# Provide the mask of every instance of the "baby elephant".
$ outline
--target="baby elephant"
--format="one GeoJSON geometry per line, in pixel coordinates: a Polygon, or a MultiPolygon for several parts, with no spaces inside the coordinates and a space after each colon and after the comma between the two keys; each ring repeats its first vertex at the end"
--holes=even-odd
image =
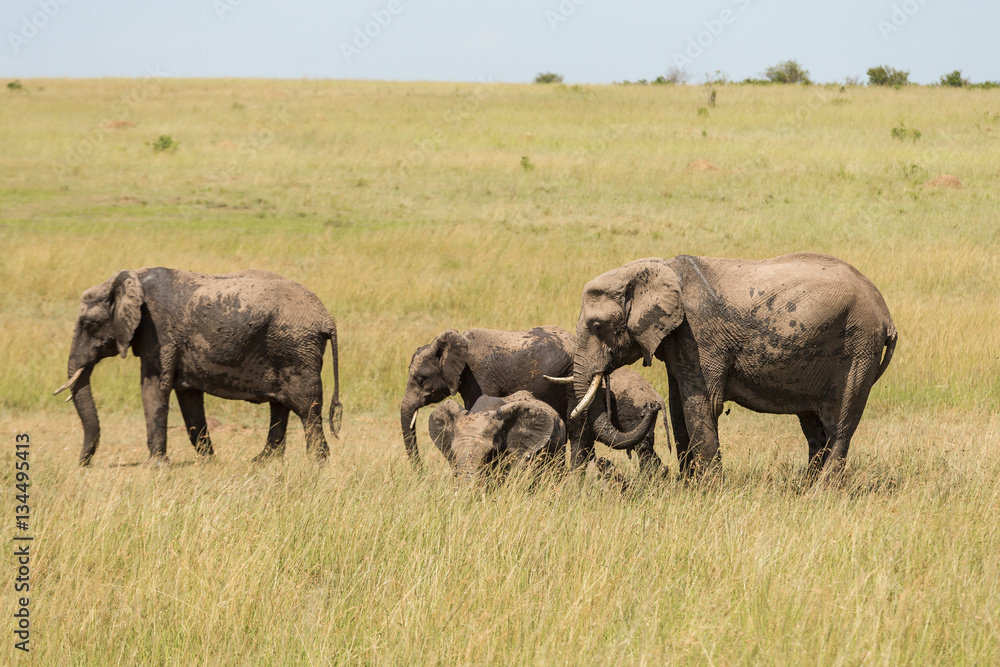
{"type": "Polygon", "coordinates": [[[481,396],[470,410],[465,410],[454,400],[448,399],[433,411],[429,420],[429,431],[431,438],[452,466],[457,477],[469,477],[486,470],[504,471],[513,466],[552,458],[562,453],[566,439],[565,424],[553,408],[534,398],[528,391],[521,391],[504,398],[481,396]]]}

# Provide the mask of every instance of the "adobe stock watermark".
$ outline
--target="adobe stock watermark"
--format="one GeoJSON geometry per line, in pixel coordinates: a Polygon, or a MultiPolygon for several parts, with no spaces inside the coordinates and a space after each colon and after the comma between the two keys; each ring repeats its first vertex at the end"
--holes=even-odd
{"type": "Polygon", "coordinates": [[[234,12],[244,3],[244,0],[213,0],[213,7],[220,22],[224,22],[227,14],[234,12]]]}
{"type": "Polygon", "coordinates": [[[130,88],[128,92],[119,97],[111,106],[112,115],[104,119],[94,128],[86,132],[82,137],[67,148],[64,162],[54,161],[53,167],[58,177],[64,177],[81,164],[84,159],[92,153],[97,145],[103,142],[105,137],[119,122],[127,120],[137,106],[147,99],[160,93],[161,87],[161,79],[168,74],[156,66],[146,66],[146,76],[130,88]]]}
{"type": "Polygon", "coordinates": [[[909,22],[910,18],[916,15],[919,11],[929,0],[904,0],[903,2],[892,5],[892,10],[887,19],[881,19],[877,21],[877,26],[885,41],[889,40],[892,34],[896,33],[909,22]]]}
{"type": "Polygon", "coordinates": [[[18,53],[33,39],[57,16],[62,12],[63,8],[73,0],[38,0],[39,11],[35,11],[29,16],[23,16],[19,32],[10,31],[7,35],[10,45],[14,53],[18,53]]]}
{"type": "MultiPolygon", "coordinates": [[[[441,117],[445,124],[454,126],[467,120],[477,113],[484,102],[493,95],[500,84],[492,80],[492,74],[485,78],[481,78],[473,90],[472,94],[465,97],[447,110],[441,117]]],[[[417,167],[423,166],[429,154],[435,150],[435,146],[447,140],[447,134],[443,128],[439,127],[432,132],[430,136],[419,142],[415,146],[400,163],[400,169],[404,174],[417,167]]]]}
{"type": "Polygon", "coordinates": [[[370,12],[372,19],[361,25],[355,26],[351,42],[344,41],[340,42],[339,47],[347,63],[351,63],[354,58],[358,56],[371,45],[372,41],[380,35],[405,8],[401,0],[389,0],[383,8],[370,12]]]}
{"type": "MultiPolygon", "coordinates": [[[[688,37],[686,47],[681,51],[674,51],[672,55],[674,66],[680,69],[692,64],[703,55],[706,49],[710,48],[725,31],[728,27],[737,21],[738,13],[732,9],[727,8],[720,11],[715,18],[703,21],[704,30],[699,31],[696,35],[688,37]]],[[[731,4],[737,7],[740,13],[746,11],[751,5],[751,0],[731,0],[731,4]]]]}
{"type": "Polygon", "coordinates": [[[585,4],[587,0],[561,0],[555,8],[546,10],[545,17],[550,26],[552,33],[556,31],[559,24],[564,23],[576,12],[577,8],[585,4]]]}

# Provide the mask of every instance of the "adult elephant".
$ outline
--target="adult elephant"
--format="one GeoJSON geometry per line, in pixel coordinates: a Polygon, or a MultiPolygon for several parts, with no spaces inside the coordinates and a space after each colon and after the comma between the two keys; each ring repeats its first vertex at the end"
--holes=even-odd
{"type": "Polygon", "coordinates": [[[569,419],[569,413],[575,402],[571,389],[552,382],[545,377],[563,377],[571,373],[575,343],[573,335],[559,327],[543,326],[524,331],[508,331],[485,329],[470,329],[460,333],[453,329],[442,332],[429,344],[418,348],[410,361],[407,384],[400,409],[400,421],[407,455],[415,467],[421,466],[415,428],[417,412],[421,407],[442,401],[455,394],[461,395],[464,405],[470,409],[481,396],[505,397],[524,390],[552,408],[565,422],[575,449],[588,453],[597,434],[592,426],[595,422],[600,425],[600,437],[624,448],[634,447],[645,438],[655,419],[655,410],[644,414],[639,424],[628,423],[629,432],[620,432],[609,419],[598,419],[604,405],[595,405],[593,414],[569,419]]]}
{"type": "Polygon", "coordinates": [[[682,473],[702,470],[718,461],[718,419],[727,400],[758,412],[797,415],[808,443],[810,471],[840,471],[872,387],[890,364],[898,334],[882,295],[872,283],[849,264],[824,254],[797,253],[760,261],[681,256],[666,260],[655,258],[641,259],[596,277],[584,286],[574,362],[574,392],[582,397],[576,411],[586,410],[606,373],[641,358],[647,367],[654,356],[665,363],[669,377],[669,407],[682,473]]]}
{"type": "Polygon", "coordinates": [[[483,471],[494,471],[501,475],[514,466],[551,461],[559,456],[566,440],[564,421],[549,405],[534,398],[530,392],[520,391],[506,397],[481,396],[468,411],[449,398],[433,410],[428,423],[430,437],[452,466],[456,476],[470,478],[483,471]]]}
{"type": "Polygon", "coordinates": [[[152,460],[166,460],[167,420],[170,391],[175,391],[189,437],[199,455],[213,455],[203,404],[204,393],[253,403],[270,402],[271,421],[266,444],[258,459],[282,455],[289,412],[295,412],[304,423],[307,448],[321,461],[329,452],[322,428],[322,362],[328,340],[332,348],[334,388],[329,408],[330,431],[337,437],[343,409],[339,400],[338,346],[335,321],[317,297],[305,287],[273,273],[256,269],[218,275],[194,273],[160,267],[122,271],[82,293],[68,363],[68,381],[54,393],[69,389],[85,432],[79,463],[88,465],[99,445],[100,425],[90,386],[91,371],[99,360],[119,354],[124,358],[130,348],[140,360],[141,394],[147,429],[147,443],[152,460]]]}

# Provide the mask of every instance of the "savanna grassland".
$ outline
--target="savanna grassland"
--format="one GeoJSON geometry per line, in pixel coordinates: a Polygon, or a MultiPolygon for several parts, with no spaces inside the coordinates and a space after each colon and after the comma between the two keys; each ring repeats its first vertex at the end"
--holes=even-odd
{"type": "MultiPolygon", "coordinates": [[[[898,90],[827,86],[718,86],[715,107],[701,86],[545,86],[478,84],[146,79],[23,81],[23,90],[0,92],[0,406],[5,554],[0,560],[5,628],[0,661],[13,660],[14,434],[31,435],[31,651],[38,664],[326,664],[997,664],[1000,651],[1000,91],[911,87],[898,90]],[[635,258],[681,254],[763,258],[798,250],[831,253],[852,263],[881,288],[900,333],[895,357],[873,392],[841,480],[809,489],[803,482],[806,448],[794,417],[757,415],[735,407],[722,421],[723,476],[712,484],[640,483],[623,493],[575,477],[509,484],[492,491],[454,487],[443,458],[429,445],[424,410],[417,430],[428,471],[415,475],[405,459],[397,414],[411,353],[445,328],[574,326],[585,281],[635,258]],[[249,462],[264,444],[267,407],[208,399],[217,459],[198,463],[172,406],[168,468],[138,466],[147,456],[136,358],[103,361],[92,378],[104,434],[92,468],[76,466],[82,431],[72,407],[49,395],[62,381],[79,294],[120,269],[159,265],[216,273],[254,267],[276,271],[313,289],[339,321],[345,425],[328,464],[319,470],[305,458],[301,425],[293,418],[285,462],[258,467],[249,462]],[[941,173],[957,176],[961,189],[923,186],[941,173]]],[[[659,366],[640,370],[665,394],[666,372],[659,366]]],[[[662,424],[657,434],[661,455],[675,468],[662,424]]]]}

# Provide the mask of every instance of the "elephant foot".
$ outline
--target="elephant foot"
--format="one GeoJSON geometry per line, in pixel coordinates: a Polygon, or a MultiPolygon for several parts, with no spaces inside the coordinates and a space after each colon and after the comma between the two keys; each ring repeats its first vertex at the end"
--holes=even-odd
{"type": "Polygon", "coordinates": [[[144,467],[149,468],[156,468],[156,469],[169,467],[170,463],[169,457],[165,455],[151,455],[143,464],[144,467]]]}
{"type": "Polygon", "coordinates": [[[265,450],[260,453],[251,459],[251,462],[255,464],[263,464],[277,459],[278,460],[283,459],[284,452],[276,450],[265,450]]]}
{"type": "Polygon", "coordinates": [[[627,476],[617,469],[613,462],[608,459],[603,458],[597,458],[592,467],[588,466],[588,476],[597,487],[606,492],[618,494],[623,494],[628,491],[631,485],[631,481],[627,476]],[[589,472],[592,468],[593,472],[589,472]]]}

